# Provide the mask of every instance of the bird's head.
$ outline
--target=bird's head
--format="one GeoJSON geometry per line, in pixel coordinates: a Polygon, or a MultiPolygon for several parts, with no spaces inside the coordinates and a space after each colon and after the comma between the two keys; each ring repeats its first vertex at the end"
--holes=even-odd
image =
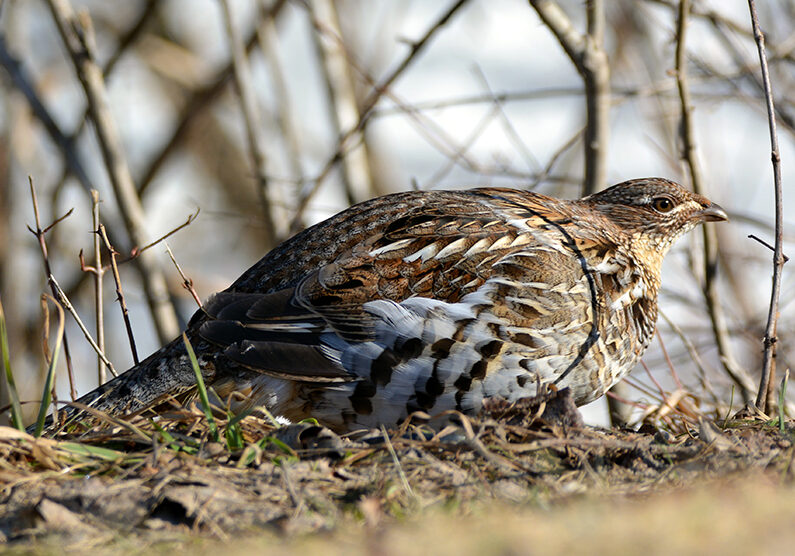
{"type": "Polygon", "coordinates": [[[662,178],[646,178],[626,181],[584,198],[580,202],[601,213],[620,230],[626,233],[632,245],[633,250],[643,250],[646,256],[661,260],[677,239],[700,223],[714,221],[727,221],[728,217],[724,209],[703,196],[689,191],[676,183],[662,178]]]}

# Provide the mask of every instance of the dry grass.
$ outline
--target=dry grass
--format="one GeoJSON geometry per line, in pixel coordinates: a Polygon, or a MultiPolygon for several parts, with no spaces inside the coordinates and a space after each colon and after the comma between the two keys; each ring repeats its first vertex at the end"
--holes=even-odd
{"type": "Polygon", "coordinates": [[[140,417],[130,423],[37,439],[8,428],[0,429],[1,483],[0,528],[9,548],[39,551],[105,549],[115,553],[183,549],[199,552],[217,551],[216,539],[235,552],[403,553],[481,553],[590,552],[592,547],[612,547],[611,552],[694,550],[707,545],[732,548],[754,542],[773,548],[793,516],[793,425],[783,430],[762,421],[734,421],[722,430],[708,422],[679,436],[565,427],[542,422],[514,423],[489,419],[467,421],[432,437],[412,427],[385,440],[381,430],[345,439],[311,423],[277,427],[257,415],[243,418],[235,435],[224,434],[231,424],[220,417],[216,422],[226,442],[212,442],[200,409],[177,410],[157,423],[140,417]],[[764,508],[743,521],[744,506],[764,508]],[[761,540],[752,537],[757,529],[771,532],[761,540]]]}

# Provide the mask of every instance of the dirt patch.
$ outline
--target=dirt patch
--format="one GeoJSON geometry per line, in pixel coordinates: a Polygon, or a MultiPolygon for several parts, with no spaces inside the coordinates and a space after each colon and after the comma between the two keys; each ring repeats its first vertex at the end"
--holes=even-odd
{"type": "MultiPolygon", "coordinates": [[[[531,426],[505,419],[462,420],[438,433],[411,426],[389,433],[373,431],[342,438],[310,422],[276,428],[266,420],[251,416],[238,423],[237,440],[226,435],[226,443],[213,442],[199,415],[187,413],[167,425],[143,420],[98,431],[37,439],[9,428],[0,429],[1,482],[0,533],[7,547],[68,546],[90,547],[114,539],[134,539],[137,547],[170,542],[192,535],[222,538],[265,529],[274,534],[331,531],[346,519],[370,523],[422,514],[432,508],[448,508],[454,512],[490,501],[542,508],[591,495],[623,497],[665,491],[755,471],[777,483],[793,479],[793,424],[783,430],[760,421],[734,421],[719,427],[707,420],[679,436],[661,431],[645,433],[535,423],[531,426]]],[[[231,424],[219,422],[222,435],[231,424]]]]}

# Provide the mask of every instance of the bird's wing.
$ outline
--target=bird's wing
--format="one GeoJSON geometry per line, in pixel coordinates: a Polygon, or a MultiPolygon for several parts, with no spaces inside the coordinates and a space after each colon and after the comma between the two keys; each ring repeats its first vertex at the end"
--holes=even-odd
{"type": "MultiPolygon", "coordinates": [[[[345,381],[353,378],[342,359],[346,346],[374,340],[384,326],[385,312],[369,302],[381,300],[399,304],[411,298],[437,299],[452,305],[480,289],[495,273],[495,269],[511,270],[511,256],[528,256],[538,249],[538,261],[524,267],[523,281],[532,273],[572,272],[571,252],[559,252],[544,245],[546,237],[557,233],[548,221],[556,219],[546,204],[523,194],[520,205],[513,206],[512,191],[491,189],[451,196],[447,202],[419,203],[404,208],[376,230],[370,230],[349,244],[345,250],[318,267],[308,270],[296,286],[266,293],[222,292],[213,297],[203,308],[207,317],[198,331],[208,341],[225,347],[225,355],[244,366],[270,374],[306,381],[345,381]],[[496,211],[489,205],[492,199],[512,206],[496,211]]],[[[328,231],[302,241],[329,242],[328,231]]],[[[556,236],[549,243],[559,246],[560,238],[556,236]]]]}

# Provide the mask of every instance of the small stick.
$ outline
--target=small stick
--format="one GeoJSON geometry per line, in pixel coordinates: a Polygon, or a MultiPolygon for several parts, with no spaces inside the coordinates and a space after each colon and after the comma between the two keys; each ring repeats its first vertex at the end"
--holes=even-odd
{"type": "MultiPolygon", "coordinates": [[[[164,145],[154,157],[145,170],[141,172],[142,177],[139,182],[139,194],[142,195],[146,191],[169,158],[184,141],[195,120],[209,108],[221,95],[225,90],[233,75],[233,66],[231,60],[215,74],[208,84],[190,92],[190,96],[186,101],[183,108],[177,118],[178,122],[175,126],[169,138],[165,141],[164,145]]],[[[288,3],[284,0],[275,0],[272,6],[266,9],[263,17],[275,18],[288,3]]],[[[257,45],[257,34],[254,30],[244,41],[246,52],[250,52],[257,45]]]]}
{"type": "Polygon", "coordinates": [[[661,334],[658,329],[656,335],[666,362],[668,366],[674,380],[677,386],[677,388],[682,389],[684,388],[679,376],[671,359],[669,355],[661,334]]]}
{"type": "MultiPolygon", "coordinates": [[[[40,217],[37,197],[32,177],[29,175],[29,184],[33,206],[36,229],[34,230],[28,226],[29,231],[35,235],[38,241],[42,255],[47,279],[54,297],[58,299],[57,286],[51,268],[45,237],[46,232],[70,215],[72,211],[68,211],[65,215],[55,221],[45,229],[41,229],[40,217]]],[[[71,356],[66,335],[64,332],[63,339],[64,354],[66,359],[70,390],[70,395],[73,402],[77,398],[71,356]]]]}
{"type": "Polygon", "coordinates": [[[583,35],[575,29],[569,17],[558,4],[549,0],[528,0],[541,20],[551,31],[583,79],[585,90],[587,120],[584,132],[585,175],[583,195],[591,194],[601,189],[606,181],[610,99],[610,74],[608,58],[604,48],[605,6],[603,0],[589,0],[585,2],[587,25],[587,32],[583,35]]]}
{"type": "MultiPolygon", "coordinates": [[[[342,40],[334,40],[343,37],[337,6],[333,0],[315,0],[306,4],[314,20],[322,23],[324,30],[311,33],[319,59],[320,73],[325,83],[325,88],[329,106],[328,110],[334,135],[340,137],[348,129],[354,128],[361,116],[355,92],[355,83],[351,73],[351,65],[348,54],[342,40]]],[[[369,161],[367,139],[361,130],[348,137],[349,145],[354,145],[342,160],[339,175],[349,204],[355,204],[373,196],[373,179],[369,161]]]]}
{"type": "Polygon", "coordinates": [[[111,266],[116,288],[117,300],[119,301],[132,353],[134,363],[137,365],[139,361],[137,350],[126,304],[123,293],[116,257],[118,253],[113,247],[110,242],[104,225],[100,224],[98,232],[101,236],[104,243],[110,254],[111,266]]]}
{"type": "Polygon", "coordinates": [[[183,280],[183,287],[189,291],[200,309],[202,307],[202,303],[200,298],[193,286],[193,280],[187,277],[180,266],[176,260],[170,247],[166,243],[165,247],[168,254],[176,268],[183,280]]]}
{"type": "MultiPolygon", "coordinates": [[[[753,234],[749,234],[747,237],[754,240],[763,245],[769,249],[775,252],[775,247],[753,234]]],[[[789,257],[783,254],[782,255],[785,263],[789,261],[789,257]]]]}

